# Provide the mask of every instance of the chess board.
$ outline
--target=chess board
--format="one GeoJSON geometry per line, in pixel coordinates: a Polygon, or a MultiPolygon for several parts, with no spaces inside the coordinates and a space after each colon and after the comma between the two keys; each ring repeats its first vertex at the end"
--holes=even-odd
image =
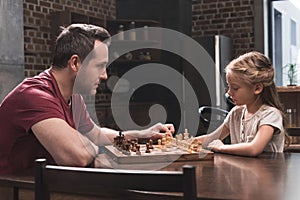
{"type": "Polygon", "coordinates": [[[126,154],[112,145],[108,146],[105,146],[106,152],[109,156],[111,156],[113,160],[120,164],[143,163],[171,162],[191,161],[208,160],[212,160],[213,158],[214,153],[208,150],[202,149],[198,152],[188,152],[180,149],[176,147],[164,148],[162,149],[157,146],[159,145],[153,145],[154,149],[149,150],[152,151],[149,153],[145,153],[146,147],[145,145],[141,145],[141,149],[140,150],[141,154],[140,155],[135,153],[136,152],[131,152],[126,154]]]}

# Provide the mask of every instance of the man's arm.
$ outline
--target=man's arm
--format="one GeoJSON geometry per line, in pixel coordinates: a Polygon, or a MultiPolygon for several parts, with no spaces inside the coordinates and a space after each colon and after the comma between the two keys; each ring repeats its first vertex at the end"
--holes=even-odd
{"type": "MultiPolygon", "coordinates": [[[[31,128],[36,137],[51,155],[55,161],[58,165],[77,166],[84,167],[92,163],[98,152],[98,148],[96,145],[103,146],[101,145],[112,144],[114,138],[118,133],[118,131],[112,129],[106,128],[101,128],[96,125],[94,127],[91,131],[84,136],[76,130],[69,126],[64,120],[57,118],[51,118],[49,119],[43,120],[33,125],[31,128]]],[[[164,124],[158,123],[147,129],[139,131],[135,130],[129,131],[123,131],[124,135],[129,138],[161,138],[165,134],[174,134],[174,129],[173,125],[169,124],[164,124]]]]}
{"type": "MultiPolygon", "coordinates": [[[[125,131],[121,132],[125,135],[125,137],[129,139],[136,138],[146,138],[157,139],[161,138],[166,134],[172,135],[174,132],[174,126],[171,124],[166,124],[158,123],[154,125],[147,129],[141,130],[133,130],[125,131]]],[[[113,139],[118,135],[118,131],[112,129],[101,127],[95,125],[93,129],[88,133],[85,135],[98,146],[108,145],[113,143],[113,139]]]]}
{"type": "Polygon", "coordinates": [[[58,118],[49,118],[51,119],[46,119],[34,124],[31,128],[34,134],[41,143],[51,155],[57,164],[61,165],[76,166],[83,167],[88,165],[92,162],[98,151],[98,147],[95,146],[92,142],[70,126],[63,120],[58,118]]]}

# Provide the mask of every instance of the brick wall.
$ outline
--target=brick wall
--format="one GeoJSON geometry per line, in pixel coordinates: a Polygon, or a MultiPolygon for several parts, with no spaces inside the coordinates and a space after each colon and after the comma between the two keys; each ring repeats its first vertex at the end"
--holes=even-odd
{"type": "Polygon", "coordinates": [[[234,55],[235,56],[239,55],[248,51],[254,49],[254,23],[253,0],[192,0],[193,22],[192,32],[192,36],[206,36],[219,34],[227,36],[233,39],[234,55]]]}
{"type": "MultiPolygon", "coordinates": [[[[24,38],[25,60],[25,68],[24,70],[26,78],[32,76],[49,67],[51,63],[51,53],[53,43],[51,39],[51,29],[50,12],[57,11],[68,10],[93,17],[98,17],[104,19],[114,19],[116,15],[116,9],[115,0],[83,0],[79,1],[75,0],[56,0],[52,1],[42,0],[24,0],[24,38]]],[[[254,23],[253,0],[192,0],[193,19],[192,36],[205,36],[221,34],[232,38],[235,51],[235,56],[250,50],[254,49],[254,23]]]]}
{"type": "Polygon", "coordinates": [[[25,61],[25,67],[24,72],[26,77],[34,76],[45,69],[48,68],[51,63],[51,55],[53,42],[52,42],[50,13],[54,11],[59,11],[68,10],[93,17],[104,19],[114,19],[116,15],[115,10],[115,0],[64,0],[24,0],[23,3],[24,27],[24,39],[25,61]]]}

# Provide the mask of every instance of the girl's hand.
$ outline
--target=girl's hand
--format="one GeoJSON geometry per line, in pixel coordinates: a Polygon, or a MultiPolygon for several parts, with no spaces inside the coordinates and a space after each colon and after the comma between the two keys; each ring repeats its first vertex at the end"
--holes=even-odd
{"type": "Polygon", "coordinates": [[[224,144],[221,140],[217,139],[218,140],[214,140],[208,144],[207,148],[212,151],[216,152],[220,152],[221,151],[221,147],[225,145],[224,144]]]}

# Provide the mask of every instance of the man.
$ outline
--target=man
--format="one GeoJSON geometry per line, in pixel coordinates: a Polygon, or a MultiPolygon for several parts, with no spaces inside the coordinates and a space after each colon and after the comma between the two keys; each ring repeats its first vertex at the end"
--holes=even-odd
{"type": "MultiPolygon", "coordinates": [[[[97,126],[91,119],[86,109],[86,106],[79,92],[94,94],[101,80],[107,80],[106,66],[108,62],[108,45],[110,37],[109,33],[104,29],[96,26],[83,24],[72,24],[61,32],[56,41],[52,66],[37,76],[26,79],[12,91],[7,96],[3,101],[0,107],[0,174],[11,173],[32,167],[36,158],[46,158],[49,163],[53,164],[83,167],[93,165],[98,152],[98,145],[104,145],[112,142],[118,131],[97,126]]],[[[164,133],[170,134],[174,132],[174,127],[170,124],[163,124],[159,123],[145,130],[135,131],[127,131],[123,132],[126,138],[132,138],[140,137],[144,138],[161,138],[164,133]]],[[[96,166],[104,166],[101,159],[97,159],[96,166]]]]}

